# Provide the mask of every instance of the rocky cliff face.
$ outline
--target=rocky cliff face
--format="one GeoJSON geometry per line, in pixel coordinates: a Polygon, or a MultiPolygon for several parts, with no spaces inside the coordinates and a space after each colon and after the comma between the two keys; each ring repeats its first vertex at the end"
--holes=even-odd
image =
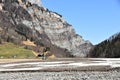
{"type": "Polygon", "coordinates": [[[88,41],[83,40],[81,36],[77,35],[71,25],[64,20],[61,15],[55,12],[50,11],[46,8],[43,7],[40,0],[0,0],[0,35],[2,39],[12,41],[16,43],[18,43],[26,39],[29,39],[35,42],[39,45],[42,43],[43,44],[46,46],[50,47],[53,53],[58,54],[58,56],[63,55],[68,55],[65,53],[69,53],[71,55],[79,57],[86,57],[87,53],[88,55],[91,48],[92,48],[92,44],[88,41]]]}

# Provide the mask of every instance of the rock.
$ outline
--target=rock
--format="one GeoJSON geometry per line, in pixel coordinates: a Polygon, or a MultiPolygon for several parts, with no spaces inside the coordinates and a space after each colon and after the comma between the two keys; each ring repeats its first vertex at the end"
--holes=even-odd
{"type": "Polygon", "coordinates": [[[2,73],[1,71],[0,75],[0,79],[3,80],[41,80],[39,79],[44,80],[120,80],[120,71],[65,71],[61,72],[11,72],[7,73],[7,72],[2,73]]]}
{"type": "Polygon", "coordinates": [[[1,35],[0,36],[2,36],[6,41],[6,37],[4,36],[10,36],[8,37],[12,38],[13,42],[17,40],[22,41],[26,39],[26,40],[28,39],[38,43],[39,42],[44,44],[44,46],[49,47],[51,48],[51,52],[55,54],[55,56],[60,57],[72,56],[81,57],[86,57],[90,50],[93,46],[92,45],[89,41],[85,41],[81,36],[76,34],[72,26],[73,25],[71,25],[65,21],[61,15],[55,12],[53,12],[43,7],[40,0],[3,0],[1,4],[3,9],[0,12],[0,28],[3,30],[1,35]]]}

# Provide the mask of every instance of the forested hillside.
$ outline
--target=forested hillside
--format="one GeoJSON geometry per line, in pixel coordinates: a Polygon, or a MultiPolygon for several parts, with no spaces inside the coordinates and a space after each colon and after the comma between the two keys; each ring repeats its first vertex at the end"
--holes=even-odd
{"type": "Polygon", "coordinates": [[[95,46],[92,50],[89,56],[90,57],[100,57],[113,58],[119,58],[120,56],[120,33],[118,33],[112,36],[108,39],[95,46]]]}

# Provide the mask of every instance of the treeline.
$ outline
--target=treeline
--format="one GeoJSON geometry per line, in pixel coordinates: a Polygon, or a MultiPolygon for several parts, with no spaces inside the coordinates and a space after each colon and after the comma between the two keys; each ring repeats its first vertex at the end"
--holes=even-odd
{"type": "Polygon", "coordinates": [[[100,57],[105,58],[103,57],[108,58],[120,58],[120,32],[117,36],[112,39],[108,40],[106,40],[97,45],[93,48],[88,56],[91,57],[100,57]]]}

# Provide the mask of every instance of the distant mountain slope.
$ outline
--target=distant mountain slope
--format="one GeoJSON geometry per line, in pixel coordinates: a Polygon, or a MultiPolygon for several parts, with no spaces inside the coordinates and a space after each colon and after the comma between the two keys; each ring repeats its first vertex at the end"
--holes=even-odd
{"type": "Polygon", "coordinates": [[[18,44],[19,44],[23,41],[27,40],[28,39],[34,42],[37,46],[41,46],[48,47],[50,48],[51,52],[55,54],[55,56],[60,57],[72,56],[81,57],[86,57],[90,50],[93,46],[92,45],[89,41],[85,41],[81,36],[77,35],[71,25],[64,20],[60,14],[51,11],[46,8],[43,7],[40,0],[0,0],[0,37],[2,41],[12,42],[18,44]]]}
{"type": "Polygon", "coordinates": [[[113,58],[120,58],[120,32],[112,36],[108,39],[95,46],[93,50],[91,52],[89,56],[92,57],[100,57],[113,58]]]}

